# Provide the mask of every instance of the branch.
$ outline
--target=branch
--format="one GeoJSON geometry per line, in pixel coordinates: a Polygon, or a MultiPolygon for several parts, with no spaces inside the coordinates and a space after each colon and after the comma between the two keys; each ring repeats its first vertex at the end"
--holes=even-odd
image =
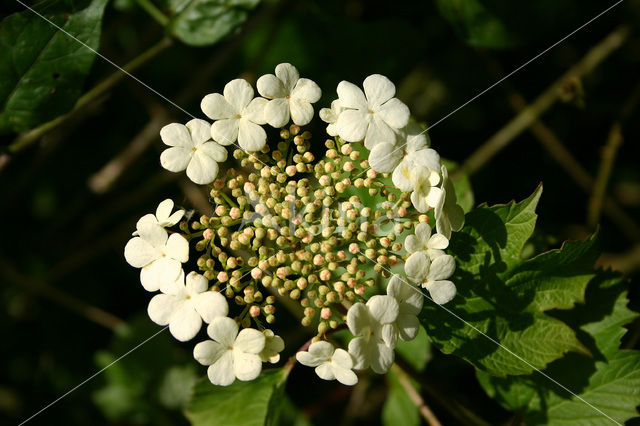
{"type": "Polygon", "coordinates": [[[587,74],[624,43],[630,34],[629,26],[623,25],[617,28],[595,46],[576,64],[551,85],[540,95],[535,100],[532,104],[526,107],[471,155],[467,159],[452,175],[452,179],[456,179],[465,173],[470,175],[477,171],[495,156],[499,152],[531,125],[559,99],[563,93],[562,89],[568,79],[579,78],[587,74]]]}
{"type": "Polygon", "coordinates": [[[390,369],[397,375],[399,383],[400,383],[407,393],[412,402],[418,407],[420,413],[427,423],[428,424],[434,426],[441,426],[441,424],[433,412],[425,402],[419,392],[415,389],[406,372],[399,367],[395,362],[390,369]]]}

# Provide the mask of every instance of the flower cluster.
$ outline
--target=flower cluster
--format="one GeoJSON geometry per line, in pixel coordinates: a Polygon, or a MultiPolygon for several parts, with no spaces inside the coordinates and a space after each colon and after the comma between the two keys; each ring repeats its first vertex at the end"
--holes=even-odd
{"type": "Polygon", "coordinates": [[[201,102],[202,111],[212,122],[199,119],[166,125],[159,134],[168,148],[160,156],[161,165],[172,172],[184,171],[193,182],[207,186],[214,205],[214,215],[185,219],[183,209],[173,213],[173,201],[164,200],[155,213],[142,217],[125,249],[125,258],[132,266],[141,268],[140,280],[146,291],[157,292],[147,310],[152,321],[167,326],[174,337],[182,342],[195,338],[205,322],[208,338],[195,345],[194,358],[207,367],[211,383],[227,386],[237,380],[252,380],[260,374],[263,363],[278,363],[286,343],[269,328],[276,320],[276,300],[287,297],[300,305],[302,326],[315,328],[308,343],[296,353],[295,360],[314,369],[320,378],[352,385],[359,381],[355,371],[369,369],[382,375],[392,366],[396,342],[416,338],[425,295],[439,305],[455,298],[456,286],[450,279],[455,269],[455,259],[446,252],[452,232],[461,230],[465,219],[447,172],[421,126],[411,121],[408,107],[395,97],[395,86],[385,76],[373,75],[365,78],[362,89],[344,80],[337,87],[338,98],[318,113],[330,138],[321,145],[314,144],[311,133],[300,128],[312,122],[315,104],[322,95],[317,83],[302,77],[291,64],[279,64],[274,73],[260,77],[257,82],[258,98],[249,83],[239,78],[228,83],[222,93],[207,94],[201,102]],[[346,348],[335,347],[331,333],[347,328],[352,336],[346,348]],[[384,294],[377,294],[376,275],[388,280],[384,294]],[[314,153],[323,150],[325,155],[317,160],[314,153]]]}

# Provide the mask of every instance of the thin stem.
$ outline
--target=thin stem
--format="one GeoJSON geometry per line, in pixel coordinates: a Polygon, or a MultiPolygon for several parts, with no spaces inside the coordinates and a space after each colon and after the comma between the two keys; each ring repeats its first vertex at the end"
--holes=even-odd
{"type": "Polygon", "coordinates": [[[225,201],[231,206],[236,207],[238,207],[238,205],[226,194],[222,191],[220,191],[220,194],[225,201]]]}
{"type": "Polygon", "coordinates": [[[163,14],[161,10],[156,7],[150,0],[135,0],[138,5],[142,8],[154,19],[162,26],[165,27],[169,23],[169,19],[163,14]]]}
{"type": "Polygon", "coordinates": [[[562,88],[569,79],[578,79],[590,72],[612,53],[624,44],[630,33],[629,26],[623,25],[618,27],[600,42],[587,52],[584,57],[536,98],[533,103],[526,107],[473,153],[467,159],[452,175],[453,181],[464,174],[472,174],[481,168],[499,152],[528,128],[562,96],[562,88]]]}
{"type": "MultiPolygon", "coordinates": [[[[102,95],[118,83],[126,74],[120,70],[118,70],[80,97],[71,111],[37,127],[20,136],[8,147],[8,151],[14,153],[20,151],[38,140],[43,136],[69,119],[75,113],[80,110],[88,104],[102,95]]],[[[169,38],[165,38],[125,65],[123,69],[128,72],[132,72],[153,58],[161,52],[172,45],[173,41],[169,38]]]]}
{"type": "Polygon", "coordinates": [[[397,375],[399,382],[404,389],[411,400],[418,408],[420,413],[427,423],[432,426],[441,426],[441,423],[419,393],[415,388],[409,379],[409,377],[405,371],[401,369],[395,362],[390,369],[397,375]]]}

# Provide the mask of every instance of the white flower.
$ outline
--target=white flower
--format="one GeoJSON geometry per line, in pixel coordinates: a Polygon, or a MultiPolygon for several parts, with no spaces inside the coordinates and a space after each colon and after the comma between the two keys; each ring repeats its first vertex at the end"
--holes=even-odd
{"type": "MultiPolygon", "coordinates": [[[[409,178],[411,169],[414,162],[431,168],[437,171],[440,169],[439,164],[439,156],[434,150],[428,149],[427,137],[421,126],[416,123],[412,122],[397,132],[397,140],[393,141],[380,143],[373,147],[369,156],[369,162],[372,169],[382,173],[394,172],[395,175],[399,164],[405,159],[411,159],[410,164],[406,164],[406,180],[410,182],[409,178]],[[433,160],[433,154],[435,154],[435,163],[433,160]]],[[[397,185],[401,189],[408,192],[414,188],[406,190],[397,185]]]]}
{"type": "Polygon", "coordinates": [[[426,251],[431,260],[444,254],[443,250],[447,248],[449,243],[448,239],[444,235],[437,233],[431,235],[431,227],[426,223],[422,222],[416,226],[415,235],[410,235],[406,237],[404,244],[405,248],[408,253],[413,253],[419,251],[426,251]]]}
{"type": "Polygon", "coordinates": [[[403,159],[403,149],[392,142],[378,142],[371,150],[368,159],[370,167],[377,172],[382,173],[387,173],[392,172],[397,165],[403,159]]]}
{"type": "Polygon", "coordinates": [[[445,304],[454,298],[457,290],[454,283],[445,279],[450,278],[455,270],[455,260],[452,255],[443,254],[430,261],[429,257],[425,251],[417,251],[408,258],[405,264],[405,272],[410,279],[419,283],[428,290],[433,301],[438,304],[445,304]]]}
{"type": "Polygon", "coordinates": [[[257,84],[258,93],[270,100],[266,106],[264,112],[265,120],[272,126],[278,128],[282,127],[288,123],[290,117],[295,124],[300,126],[308,124],[312,119],[314,111],[311,104],[317,102],[321,96],[321,89],[314,81],[304,78],[299,78],[299,72],[294,66],[288,63],[281,63],[275,67],[275,75],[271,74],[264,75],[258,79],[257,84]]]}
{"type": "Polygon", "coordinates": [[[450,239],[452,231],[456,232],[462,229],[464,225],[464,210],[457,203],[457,199],[454,186],[448,177],[448,172],[446,167],[442,164],[442,197],[436,205],[434,211],[437,231],[450,239]]]}
{"type": "Polygon", "coordinates": [[[397,301],[392,296],[374,295],[367,301],[366,305],[359,302],[350,307],[347,314],[347,324],[349,329],[356,337],[350,341],[348,348],[350,353],[355,359],[354,369],[364,369],[370,366],[373,371],[379,374],[383,374],[387,372],[394,360],[394,348],[397,342],[397,334],[394,324],[398,317],[399,309],[397,301]]]}
{"type": "Polygon", "coordinates": [[[136,225],[137,230],[131,235],[136,236],[138,235],[138,229],[142,227],[145,223],[150,223],[158,225],[164,228],[172,226],[179,222],[185,212],[184,210],[179,210],[171,214],[174,204],[174,202],[170,199],[166,199],[160,203],[156,210],[156,214],[146,214],[140,219],[138,221],[136,225]]]}
{"type": "Polygon", "coordinates": [[[138,230],[139,235],[129,240],[125,247],[124,255],[128,263],[135,267],[141,268],[140,280],[144,288],[148,291],[157,291],[163,283],[170,283],[175,281],[182,271],[181,264],[188,260],[189,250],[188,242],[182,235],[175,233],[169,236],[166,230],[160,226],[152,223],[143,224],[138,230]]]}
{"type": "Polygon", "coordinates": [[[339,136],[343,139],[350,142],[357,142],[364,139],[365,146],[370,150],[376,145],[383,142],[394,143],[396,139],[394,131],[402,128],[407,125],[410,113],[408,107],[395,97],[395,85],[387,78],[377,73],[366,78],[363,83],[364,93],[358,86],[346,81],[340,82],[337,88],[340,104],[345,110],[340,113],[336,125],[339,136]]]}
{"type": "Polygon", "coordinates": [[[263,362],[269,362],[273,364],[277,363],[280,358],[280,352],[284,349],[285,345],[283,339],[279,336],[275,335],[272,330],[266,329],[262,331],[265,337],[265,346],[263,350],[258,354],[263,362]]]}
{"type": "Polygon", "coordinates": [[[440,176],[438,172],[421,165],[415,165],[411,173],[411,179],[413,182],[414,188],[411,194],[411,201],[416,210],[422,213],[426,212],[431,207],[435,207],[442,200],[443,194],[443,190],[437,186],[440,182],[440,176]]]}
{"type": "Polygon", "coordinates": [[[207,328],[207,334],[214,340],[208,340],[198,343],[194,348],[194,358],[203,365],[208,365],[208,377],[212,384],[226,386],[232,384],[236,378],[242,381],[249,381],[258,377],[261,371],[262,363],[259,354],[265,347],[265,335],[257,330],[249,328],[244,329],[238,333],[238,326],[233,319],[226,317],[217,317],[207,328]]]}
{"type": "Polygon", "coordinates": [[[186,169],[187,176],[194,182],[198,184],[207,184],[213,181],[217,175],[219,168],[218,163],[225,161],[228,156],[226,150],[216,142],[210,140],[210,124],[203,120],[193,119],[186,124],[172,123],[163,127],[160,132],[161,139],[169,148],[162,152],[160,159],[162,167],[173,172],[179,172],[186,169]]]}
{"type": "Polygon", "coordinates": [[[203,320],[207,323],[212,322],[214,318],[227,316],[228,312],[228,305],[225,297],[218,292],[208,291],[208,281],[201,275],[191,271],[186,277],[186,283],[184,273],[174,283],[163,285],[161,289],[163,293],[152,297],[148,307],[148,313],[151,320],[160,325],[169,325],[169,329],[172,335],[180,341],[187,341],[193,338],[199,332],[203,320]]]}
{"type": "Polygon", "coordinates": [[[428,148],[427,137],[422,128],[417,123],[409,123],[402,133],[407,138],[403,145],[405,150],[404,157],[395,168],[392,175],[392,181],[396,187],[405,192],[413,191],[415,187],[415,183],[411,176],[411,171],[418,165],[423,166],[432,171],[439,172],[440,168],[440,156],[435,150],[428,148]]]}
{"type": "Polygon", "coordinates": [[[326,130],[327,134],[334,137],[338,135],[336,123],[340,114],[343,110],[343,109],[338,98],[331,103],[331,108],[323,108],[319,111],[319,115],[322,121],[328,124],[326,130]]]}
{"type": "Polygon", "coordinates": [[[418,334],[420,325],[417,316],[421,312],[423,305],[423,294],[411,281],[397,275],[393,275],[390,280],[387,286],[387,294],[395,299],[399,306],[399,313],[395,325],[401,339],[407,341],[414,339],[418,334]]]}
{"type": "Polygon", "coordinates": [[[268,101],[263,98],[253,98],[254,91],[247,81],[242,79],[235,79],[226,84],[223,91],[224,96],[218,93],[206,95],[201,102],[201,109],[209,118],[216,120],[211,127],[211,137],[222,145],[231,145],[237,140],[242,150],[254,152],[261,150],[266,142],[266,133],[260,125],[265,125],[264,110],[268,101]]]}
{"type": "Polygon", "coordinates": [[[324,341],[318,341],[310,345],[308,351],[303,351],[297,352],[296,357],[297,361],[306,366],[315,367],[315,372],[321,379],[328,380],[332,380],[337,379],[340,383],[350,386],[355,385],[358,381],[356,374],[352,371],[353,365],[353,360],[350,354],[345,350],[338,348],[336,349],[331,343],[324,341]]]}

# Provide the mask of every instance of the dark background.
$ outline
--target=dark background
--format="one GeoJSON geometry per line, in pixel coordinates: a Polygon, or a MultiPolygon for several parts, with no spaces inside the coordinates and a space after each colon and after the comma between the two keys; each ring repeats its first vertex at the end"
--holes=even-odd
{"type": "MultiPolygon", "coordinates": [[[[163,171],[158,159],[163,146],[156,132],[170,121],[185,122],[190,118],[130,78],[126,79],[30,148],[10,157],[0,170],[0,327],[0,422],[9,424],[24,420],[160,329],[145,316],[149,296],[139,284],[137,271],[125,263],[122,250],[138,218],[169,196],[186,208],[197,208],[207,198],[180,176],[163,171]],[[129,161],[112,185],[97,188],[89,183],[109,163],[134,143],[145,145],[140,155],[124,154],[129,161]]],[[[434,1],[322,1],[300,0],[262,3],[238,31],[212,47],[196,48],[178,42],[134,73],[140,79],[199,118],[199,100],[208,93],[221,91],[226,82],[241,75],[252,82],[281,62],[290,62],[324,90],[316,111],[336,98],[335,88],[342,78],[358,84],[369,74],[382,73],[396,83],[398,94],[418,120],[432,124],[605,9],[612,2],[590,1],[539,2],[540,8],[509,6],[495,9],[512,34],[506,48],[478,47],[465,42],[464,32],[443,17],[434,1]]],[[[580,87],[578,95],[551,107],[540,119],[591,176],[597,174],[610,129],[639,86],[640,38],[637,32],[640,2],[626,1],[479,98],[441,122],[429,133],[434,147],[446,158],[460,163],[516,115],[507,100],[517,90],[530,102],[622,22],[635,29],[623,45],[567,91],[580,87]]],[[[180,344],[165,332],[34,419],[32,424],[186,424],[171,395],[180,395],[180,384],[166,379],[168,372],[187,381],[206,372],[191,357],[192,343],[180,344]]],[[[589,195],[566,173],[567,163],[555,161],[532,132],[525,131],[471,177],[476,202],[501,203],[529,196],[540,182],[544,183],[535,243],[539,248],[556,247],[564,239],[583,238],[594,230],[586,222],[589,195]]],[[[384,378],[373,378],[365,402],[356,407],[349,389],[314,379],[312,369],[295,368],[287,386],[293,402],[317,423],[369,424],[378,422],[385,393],[384,378]]],[[[123,1],[107,4],[99,52],[118,64],[124,64],[161,38],[163,29],[135,5],[123,1]]],[[[631,99],[630,116],[622,121],[623,143],[618,152],[607,191],[633,221],[640,222],[639,119],[631,99]]],[[[473,369],[461,360],[436,353],[426,372],[444,389],[451,390],[491,424],[509,421],[510,415],[489,399],[475,382],[473,369]]],[[[600,227],[601,265],[622,269],[630,278],[631,307],[640,309],[635,280],[640,262],[637,236],[621,223],[603,215],[600,227]]],[[[90,88],[115,71],[112,66],[97,57],[85,86],[90,88]]],[[[287,330],[285,309],[279,315],[280,330],[294,342],[305,340],[295,329],[287,330]]],[[[445,424],[456,422],[427,398],[445,424]]],[[[3,17],[23,7],[5,0],[3,17]]],[[[636,344],[639,322],[626,337],[627,344],[636,344]]],[[[4,146],[17,135],[2,135],[4,146]]]]}

